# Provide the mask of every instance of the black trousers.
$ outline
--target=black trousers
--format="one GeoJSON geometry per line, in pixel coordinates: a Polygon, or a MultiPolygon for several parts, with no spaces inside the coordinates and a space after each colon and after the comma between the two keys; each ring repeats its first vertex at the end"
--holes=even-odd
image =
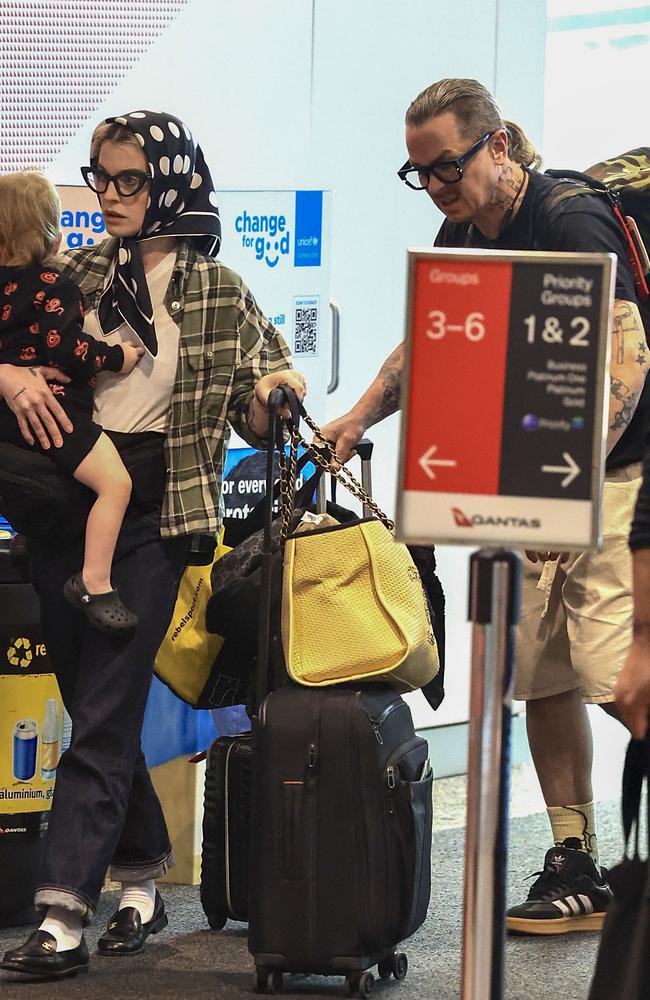
{"type": "Polygon", "coordinates": [[[66,601],[61,590],[66,579],[81,567],[84,536],[57,545],[32,543],[32,575],[40,597],[43,634],[73,726],[71,744],[59,764],[45,848],[44,870],[35,898],[36,906],[61,905],[83,914],[86,919],[94,912],[108,867],[115,879],[139,881],[162,875],[170,862],[171,848],[164,817],[148,773],[141,748],[140,735],[156,653],[170,621],[186,559],[187,538],[163,540],[158,535],[158,513],[125,519],[113,567],[113,581],[124,601],[139,617],[138,629],[127,643],[89,627],[84,616],[66,601]]]}

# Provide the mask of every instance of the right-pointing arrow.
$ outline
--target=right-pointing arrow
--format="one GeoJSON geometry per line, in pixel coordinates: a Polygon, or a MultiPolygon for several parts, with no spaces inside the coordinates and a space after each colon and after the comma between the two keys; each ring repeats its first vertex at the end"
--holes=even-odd
{"type": "Polygon", "coordinates": [[[581,472],[580,468],[572,457],[568,452],[562,452],[562,458],[567,464],[563,466],[552,466],[548,465],[542,466],[542,471],[548,473],[564,474],[564,478],[560,484],[562,488],[566,488],[581,472]]]}

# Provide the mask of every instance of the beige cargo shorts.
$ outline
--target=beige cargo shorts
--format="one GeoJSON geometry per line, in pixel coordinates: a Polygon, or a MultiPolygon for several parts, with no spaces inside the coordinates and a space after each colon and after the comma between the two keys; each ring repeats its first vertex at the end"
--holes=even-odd
{"type": "Polygon", "coordinates": [[[532,563],[524,556],[522,562],[521,616],[516,632],[514,697],[519,700],[532,700],[555,695],[579,688],[586,703],[606,703],[612,701],[615,683],[631,642],[633,609],[632,590],[632,564],[628,538],[642,472],[640,463],[606,474],[603,495],[603,547],[601,551],[571,554],[567,562],[532,563]]]}

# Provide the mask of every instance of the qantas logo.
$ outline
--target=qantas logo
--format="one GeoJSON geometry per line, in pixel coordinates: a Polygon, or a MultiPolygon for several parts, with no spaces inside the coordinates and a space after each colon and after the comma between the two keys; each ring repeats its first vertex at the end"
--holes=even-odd
{"type": "Polygon", "coordinates": [[[531,528],[536,529],[541,528],[542,524],[541,520],[537,518],[532,518],[528,519],[514,516],[493,516],[489,515],[473,514],[469,517],[458,507],[452,507],[451,510],[456,526],[473,528],[477,526],[492,526],[516,528],[531,528]]]}
{"type": "Polygon", "coordinates": [[[452,512],[456,525],[460,527],[473,527],[473,523],[467,517],[460,509],[456,507],[452,507],[452,512]]]}

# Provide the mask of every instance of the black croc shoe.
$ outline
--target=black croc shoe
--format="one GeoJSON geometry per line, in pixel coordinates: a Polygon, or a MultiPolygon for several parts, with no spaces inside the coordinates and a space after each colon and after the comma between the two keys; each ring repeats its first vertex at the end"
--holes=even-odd
{"type": "Polygon", "coordinates": [[[89,955],[84,937],[76,948],[57,953],[56,939],[50,933],[37,929],[21,947],[6,952],[0,967],[5,970],[43,979],[54,979],[83,974],[88,971],[89,955]]]}
{"type": "Polygon", "coordinates": [[[66,598],[73,606],[84,613],[92,626],[105,633],[112,634],[127,634],[134,631],[138,623],[138,617],[128,610],[122,602],[117,591],[113,590],[100,594],[90,594],[85,587],[81,572],[72,577],[65,583],[63,591],[66,598]]]}
{"type": "Polygon", "coordinates": [[[154,912],[151,919],[143,924],[139,911],[134,907],[127,907],[117,910],[110,919],[105,934],[99,939],[97,947],[98,954],[105,956],[115,956],[134,955],[140,953],[144,948],[147,937],[151,934],[155,934],[164,929],[168,924],[168,919],[162,898],[156,889],[154,912]]]}

